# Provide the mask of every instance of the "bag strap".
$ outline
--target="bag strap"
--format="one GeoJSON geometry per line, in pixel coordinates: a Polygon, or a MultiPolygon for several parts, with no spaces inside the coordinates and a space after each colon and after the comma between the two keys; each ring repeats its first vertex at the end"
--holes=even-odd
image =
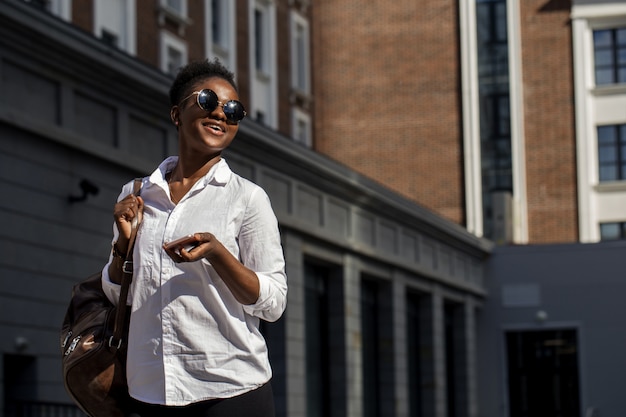
{"type": "MultiPolygon", "coordinates": [[[[118,349],[122,346],[124,334],[127,310],[128,310],[127,300],[133,272],[133,250],[137,232],[142,220],[142,213],[140,211],[131,224],[131,234],[129,240],[125,261],[123,264],[123,273],[121,285],[120,294],[116,311],[115,321],[113,334],[109,340],[109,347],[113,349],[118,349]]],[[[141,191],[142,181],[141,177],[134,180],[133,194],[138,197],[141,191]]]]}

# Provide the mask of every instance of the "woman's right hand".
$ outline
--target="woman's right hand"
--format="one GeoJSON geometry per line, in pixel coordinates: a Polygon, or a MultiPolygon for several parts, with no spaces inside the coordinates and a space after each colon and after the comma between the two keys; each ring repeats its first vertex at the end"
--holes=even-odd
{"type": "Polygon", "coordinates": [[[127,249],[130,238],[133,225],[135,221],[139,222],[143,213],[144,204],[143,199],[132,194],[130,194],[114,205],[114,218],[119,234],[117,242],[117,248],[124,253],[127,249]]]}

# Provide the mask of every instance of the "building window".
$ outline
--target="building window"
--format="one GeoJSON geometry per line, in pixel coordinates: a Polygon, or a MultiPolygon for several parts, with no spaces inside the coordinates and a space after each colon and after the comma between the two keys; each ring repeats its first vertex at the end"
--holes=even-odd
{"type": "Polygon", "coordinates": [[[595,69],[596,85],[603,85],[621,83],[626,83],[626,27],[611,29],[595,30],[593,34],[595,69]]]}
{"type": "Polygon", "coordinates": [[[276,42],[277,32],[276,2],[268,0],[249,1],[249,46],[250,86],[249,114],[256,116],[257,121],[271,128],[277,128],[279,124],[278,117],[278,79],[276,42]]]}
{"type": "Polygon", "coordinates": [[[236,69],[235,52],[236,48],[235,44],[236,36],[236,21],[235,17],[236,11],[236,2],[229,0],[205,0],[205,20],[208,24],[206,32],[207,40],[206,39],[207,56],[219,58],[226,66],[232,70],[236,69]]]}
{"type": "Polygon", "coordinates": [[[162,71],[170,75],[175,76],[180,68],[187,63],[187,47],[186,43],[165,31],[161,31],[161,58],[160,63],[162,71]]]}
{"type": "Polygon", "coordinates": [[[228,21],[225,14],[227,7],[222,0],[211,0],[211,34],[213,43],[222,47],[227,47],[227,25],[228,21]]]}
{"type": "Polygon", "coordinates": [[[254,11],[254,61],[256,70],[262,73],[268,73],[269,68],[268,67],[268,35],[269,29],[268,14],[266,9],[262,7],[257,7],[254,11]]]}
{"type": "Polygon", "coordinates": [[[308,94],[310,89],[310,73],[309,54],[310,50],[309,37],[309,25],[307,20],[297,13],[293,12],[291,20],[291,56],[292,78],[292,88],[303,93],[308,94]]]}
{"type": "Polygon", "coordinates": [[[129,0],[125,1],[119,0],[94,0],[94,30],[95,34],[109,44],[114,41],[116,46],[127,53],[135,55],[136,50],[136,15],[135,0],[129,0]]]}
{"type": "Polygon", "coordinates": [[[616,222],[614,223],[604,223],[600,224],[600,235],[601,241],[617,240],[621,240],[626,239],[626,222],[616,222]]]}
{"type": "Polygon", "coordinates": [[[311,147],[312,143],[311,123],[310,116],[306,113],[298,109],[293,109],[293,139],[297,142],[303,144],[304,146],[311,147]]]}
{"type": "Polygon", "coordinates": [[[476,0],[477,45],[478,55],[480,122],[483,218],[483,229],[485,237],[494,238],[494,215],[492,194],[496,192],[509,191],[513,194],[512,147],[509,74],[509,53],[507,17],[507,0],[476,0]]]}
{"type": "Polygon", "coordinates": [[[626,124],[618,125],[600,126],[597,128],[598,142],[598,155],[599,177],[599,181],[617,181],[626,179],[626,124]]]}

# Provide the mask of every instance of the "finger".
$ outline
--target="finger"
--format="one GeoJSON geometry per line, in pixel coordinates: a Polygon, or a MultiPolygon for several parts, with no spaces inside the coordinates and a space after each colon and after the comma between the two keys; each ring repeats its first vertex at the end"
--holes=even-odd
{"type": "Polygon", "coordinates": [[[163,248],[168,255],[174,262],[179,263],[184,261],[184,260],[175,249],[167,249],[164,245],[163,248]]]}
{"type": "Polygon", "coordinates": [[[181,260],[181,262],[188,262],[191,260],[191,256],[189,253],[189,251],[183,247],[181,247],[179,251],[179,256],[181,260]]]}

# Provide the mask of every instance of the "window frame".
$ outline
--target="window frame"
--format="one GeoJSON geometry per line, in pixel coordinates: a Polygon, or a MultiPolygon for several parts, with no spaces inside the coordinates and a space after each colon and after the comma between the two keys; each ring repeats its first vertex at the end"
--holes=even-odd
{"type": "Polygon", "coordinates": [[[312,147],[312,129],[311,118],[309,114],[305,112],[298,108],[293,108],[292,113],[292,137],[294,141],[303,145],[310,148],[312,147]],[[298,127],[300,123],[304,123],[305,127],[304,137],[300,137],[298,133],[298,127]]]}
{"type": "Polygon", "coordinates": [[[94,0],[94,33],[96,37],[100,38],[103,30],[105,30],[112,34],[116,35],[119,41],[118,48],[132,55],[136,55],[136,4],[135,0],[130,0],[120,1],[121,11],[122,16],[118,16],[121,22],[122,33],[117,32],[116,28],[108,25],[111,23],[102,17],[106,14],[100,12],[111,5],[110,0],[94,0]]]}
{"type": "Polygon", "coordinates": [[[291,27],[291,85],[294,90],[305,95],[309,95],[311,87],[311,80],[310,56],[311,52],[310,43],[310,28],[309,21],[298,12],[292,10],[290,19],[291,27]]]}
{"type": "Polygon", "coordinates": [[[206,57],[218,57],[231,71],[235,71],[237,67],[236,40],[236,30],[237,26],[236,11],[236,2],[231,0],[205,0],[205,22],[207,22],[205,34],[206,42],[206,57]],[[220,27],[219,32],[222,38],[218,43],[214,39],[213,16],[213,9],[212,7],[213,1],[219,2],[221,11],[221,16],[220,20],[225,23],[220,27]]]}
{"type": "Polygon", "coordinates": [[[597,153],[598,179],[599,183],[604,183],[616,181],[626,181],[626,124],[612,124],[610,125],[598,125],[596,129],[597,147],[597,153]],[[600,129],[613,129],[614,139],[613,143],[602,143],[600,136],[600,129]],[[609,162],[602,160],[602,149],[608,149],[613,147],[615,157],[609,162]],[[602,167],[608,167],[613,165],[615,169],[615,178],[603,178],[602,171],[602,167]]]}
{"type": "Polygon", "coordinates": [[[591,32],[593,53],[593,65],[594,81],[596,86],[609,86],[622,84],[626,84],[626,24],[614,27],[603,27],[593,28],[591,32]],[[610,45],[599,47],[596,43],[596,34],[600,32],[609,32],[611,40],[610,45]],[[606,51],[611,55],[612,64],[599,65],[597,60],[598,52],[606,51]],[[611,82],[598,82],[598,75],[599,67],[604,70],[610,70],[611,78],[611,82]],[[624,31],[624,36],[623,43],[618,43],[617,31],[624,31]],[[622,63],[619,62],[619,50],[622,49],[625,57],[622,63]]]}
{"type": "Polygon", "coordinates": [[[164,30],[161,30],[160,35],[160,69],[165,73],[174,76],[176,71],[172,72],[169,67],[169,48],[177,50],[181,53],[182,61],[180,66],[184,66],[188,61],[188,48],[186,43],[179,38],[164,30]]]}
{"type": "Polygon", "coordinates": [[[598,228],[599,229],[600,241],[609,241],[622,240],[626,239],[626,221],[618,221],[614,222],[603,222],[599,223],[598,228]],[[603,226],[615,226],[619,228],[619,232],[617,237],[609,237],[603,233],[603,226]]]}

